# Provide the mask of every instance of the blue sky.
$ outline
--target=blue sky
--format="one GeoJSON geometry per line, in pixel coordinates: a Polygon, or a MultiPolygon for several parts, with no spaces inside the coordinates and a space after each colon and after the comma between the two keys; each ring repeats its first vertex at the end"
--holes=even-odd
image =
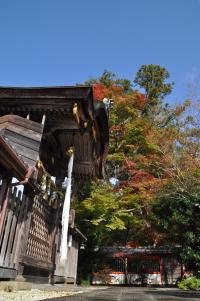
{"type": "Polygon", "coordinates": [[[82,82],[92,76],[98,76],[106,69],[116,72],[118,76],[133,79],[136,72],[142,64],[159,64],[167,68],[175,85],[174,91],[169,98],[173,102],[179,102],[191,95],[191,90],[195,98],[200,87],[200,0],[0,0],[0,86],[34,86],[71,85],[82,82]]]}

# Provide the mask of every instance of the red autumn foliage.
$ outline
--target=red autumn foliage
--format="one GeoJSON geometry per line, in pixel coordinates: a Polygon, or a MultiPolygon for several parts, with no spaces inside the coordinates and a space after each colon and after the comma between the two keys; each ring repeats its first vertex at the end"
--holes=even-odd
{"type": "Polygon", "coordinates": [[[114,126],[110,127],[110,133],[119,132],[123,130],[123,126],[121,125],[112,125],[114,126]]]}
{"type": "Polygon", "coordinates": [[[155,180],[155,177],[148,173],[148,172],[140,170],[141,171],[135,171],[135,172],[131,178],[132,181],[134,181],[134,183],[140,183],[145,181],[149,181],[147,182],[155,180]]]}
{"type": "Polygon", "coordinates": [[[127,169],[128,170],[129,170],[136,166],[136,163],[132,161],[126,157],[125,156],[125,161],[127,169]]]}
{"type": "Polygon", "coordinates": [[[105,97],[105,89],[104,85],[100,83],[97,83],[92,85],[93,93],[93,99],[96,100],[103,100],[105,97]]]}
{"type": "Polygon", "coordinates": [[[139,244],[135,242],[128,242],[126,245],[127,248],[135,248],[139,247],[139,244]]]}
{"type": "Polygon", "coordinates": [[[136,96],[135,101],[135,106],[141,109],[146,105],[147,101],[147,99],[144,94],[138,92],[135,96],[136,96]]]}

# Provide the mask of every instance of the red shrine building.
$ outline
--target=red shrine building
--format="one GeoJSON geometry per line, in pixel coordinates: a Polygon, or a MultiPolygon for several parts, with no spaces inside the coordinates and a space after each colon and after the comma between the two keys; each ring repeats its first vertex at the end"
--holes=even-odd
{"type": "MultiPolygon", "coordinates": [[[[176,284],[178,280],[182,277],[184,272],[184,268],[180,261],[176,255],[176,248],[160,246],[153,247],[153,246],[146,247],[142,247],[131,245],[124,246],[101,247],[100,252],[103,255],[104,259],[103,259],[105,266],[109,267],[107,277],[108,283],[115,285],[121,285],[125,284],[130,285],[172,285],[176,284]]],[[[102,284],[102,280],[98,278],[98,272],[93,279],[93,284],[102,284]]]]}

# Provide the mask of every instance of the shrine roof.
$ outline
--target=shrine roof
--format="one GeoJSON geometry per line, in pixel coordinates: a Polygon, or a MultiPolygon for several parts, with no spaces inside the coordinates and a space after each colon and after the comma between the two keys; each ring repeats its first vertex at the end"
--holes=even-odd
{"type": "MultiPolygon", "coordinates": [[[[40,151],[40,156],[44,164],[47,171],[52,175],[56,176],[62,173],[63,178],[66,174],[65,168],[67,161],[65,151],[69,147],[73,145],[76,150],[76,155],[74,167],[74,175],[77,177],[102,177],[103,173],[103,168],[108,149],[109,136],[107,106],[100,100],[96,100],[92,86],[54,86],[50,87],[0,87],[0,117],[11,114],[37,123],[41,123],[44,117],[45,122],[40,151]]],[[[23,122],[28,124],[28,120],[23,122]]]]}
{"type": "Polygon", "coordinates": [[[175,252],[175,248],[176,249],[180,246],[147,246],[129,247],[121,246],[118,246],[114,247],[101,247],[100,249],[101,253],[102,253],[108,256],[117,256],[142,254],[151,255],[156,254],[154,255],[163,254],[171,254],[175,252]]]}
{"type": "Polygon", "coordinates": [[[61,94],[62,92],[62,96],[73,96],[73,93],[75,97],[76,96],[78,95],[82,97],[87,97],[88,93],[92,92],[92,86],[49,86],[29,87],[22,87],[4,86],[0,86],[0,96],[13,97],[13,93],[16,93],[17,97],[18,96],[24,97],[23,96],[26,92],[30,93],[35,94],[46,97],[51,96],[55,96],[57,91],[60,94],[57,96],[61,96],[60,92],[61,94]],[[46,94],[49,93],[49,95],[46,94]]]}
{"type": "Polygon", "coordinates": [[[16,175],[17,176],[21,179],[24,179],[24,177],[27,172],[28,168],[24,161],[19,156],[15,150],[9,143],[6,138],[3,137],[0,132],[0,165],[8,170],[13,170],[16,175]]]}

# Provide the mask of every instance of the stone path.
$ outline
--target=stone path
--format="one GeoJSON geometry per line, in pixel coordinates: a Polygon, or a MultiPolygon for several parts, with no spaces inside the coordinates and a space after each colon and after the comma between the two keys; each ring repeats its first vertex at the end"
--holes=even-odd
{"type": "Polygon", "coordinates": [[[155,288],[136,288],[130,287],[132,288],[126,287],[128,288],[122,287],[111,287],[107,289],[89,291],[86,293],[81,294],[77,296],[73,296],[69,297],[54,299],[50,299],[47,301],[178,301],[176,300],[183,301],[200,301],[200,292],[188,291],[184,291],[177,289],[155,288]]]}
{"type": "Polygon", "coordinates": [[[99,288],[91,287],[85,288],[81,287],[51,286],[45,286],[47,287],[41,285],[40,289],[36,288],[31,291],[17,292],[5,293],[7,292],[0,292],[0,301],[38,301],[42,300],[49,301],[179,301],[200,301],[200,292],[190,291],[183,291],[178,289],[168,288],[147,288],[125,287],[111,287],[107,288],[103,287],[97,287],[99,288]]]}

